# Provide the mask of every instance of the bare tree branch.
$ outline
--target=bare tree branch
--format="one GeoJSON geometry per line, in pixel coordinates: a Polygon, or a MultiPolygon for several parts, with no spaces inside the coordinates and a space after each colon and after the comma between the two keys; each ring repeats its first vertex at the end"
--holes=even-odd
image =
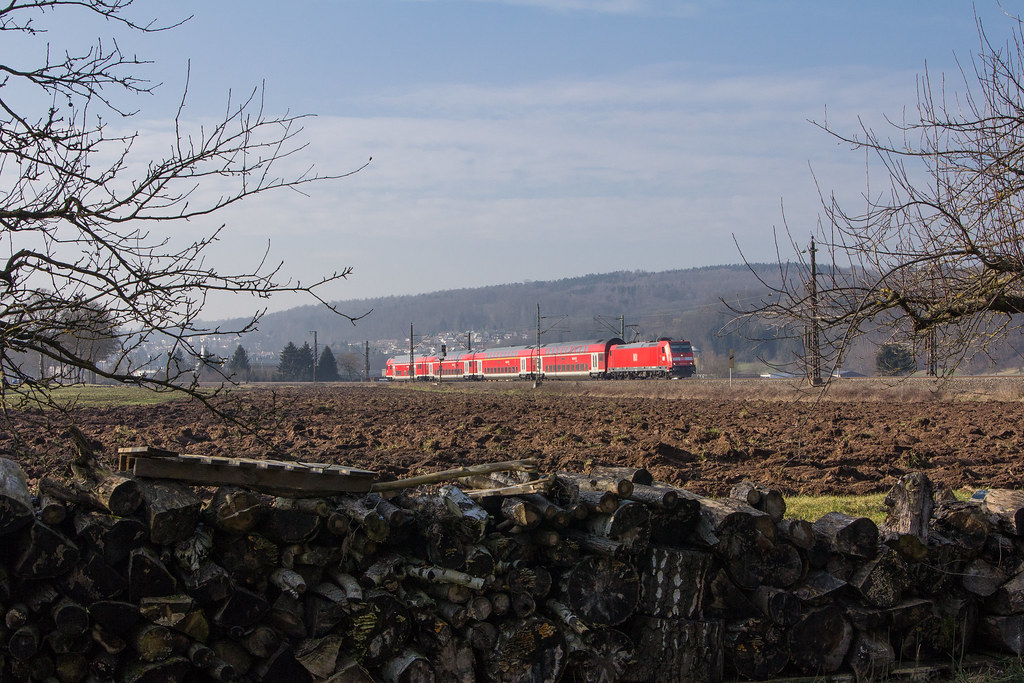
{"type": "MultiPolygon", "coordinates": [[[[116,42],[99,40],[83,54],[62,53],[47,44],[39,64],[23,64],[31,55],[11,54],[0,65],[0,403],[3,410],[26,405],[57,405],[52,389],[90,377],[188,394],[227,416],[231,412],[218,399],[222,388],[200,388],[195,364],[204,360],[197,339],[206,334],[244,334],[255,329],[265,311],[259,311],[232,329],[213,328],[198,318],[210,293],[240,293],[263,299],[285,292],[304,293],[353,323],[356,319],[326,302],[320,292],[325,285],[347,278],[353,270],[347,267],[305,283],[280,278],[282,264],[269,260],[269,250],[251,271],[223,272],[207,260],[210,247],[221,237],[221,228],[189,242],[174,228],[191,219],[208,216],[256,195],[344,178],[366,167],[325,175],[309,167],[296,174],[283,174],[281,164],[304,149],[302,125],[307,115],[271,115],[264,109],[262,86],[238,100],[228,96],[221,121],[191,128],[186,119],[188,89],[183,92],[164,156],[138,160],[139,133],[123,133],[136,110],[128,104],[157,87],[139,75],[146,62],[122,53],[116,42]],[[155,359],[144,352],[158,342],[170,351],[155,359]]],[[[85,11],[131,31],[147,33],[172,29],[180,24],[138,20],[131,15],[132,0],[20,0],[0,6],[0,29],[45,41],[45,21],[51,12],[85,11]]]]}

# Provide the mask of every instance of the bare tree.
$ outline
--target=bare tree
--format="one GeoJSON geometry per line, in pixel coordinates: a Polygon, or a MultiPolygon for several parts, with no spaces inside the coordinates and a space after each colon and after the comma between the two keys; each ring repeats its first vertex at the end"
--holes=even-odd
{"type": "Polygon", "coordinates": [[[832,195],[822,194],[823,218],[817,233],[817,271],[813,276],[808,245],[790,242],[800,256],[794,263],[781,262],[778,280],[765,283],[769,293],[756,307],[736,311],[740,316],[766,318],[806,340],[803,361],[811,361],[816,341],[824,366],[839,367],[853,339],[872,333],[880,343],[908,343],[931,352],[933,370],[937,356],[951,369],[966,358],[985,352],[1020,326],[1020,313],[1024,311],[1024,35],[1020,18],[1008,17],[1013,29],[1005,46],[991,43],[979,19],[980,52],[959,70],[962,87],[955,93],[947,91],[944,78],[935,79],[926,71],[919,81],[916,116],[889,122],[890,136],[882,136],[864,124],[856,135],[845,134],[824,123],[820,126],[838,140],[868,155],[883,175],[882,187],[869,181],[862,208],[852,212],[832,195]]]}
{"type": "Polygon", "coordinates": [[[176,28],[133,18],[132,0],[25,0],[0,6],[0,31],[38,42],[39,52],[11,50],[0,61],[0,284],[0,401],[6,408],[52,401],[52,388],[82,375],[48,368],[76,369],[110,381],[184,392],[207,402],[216,393],[199,387],[196,361],[201,355],[199,337],[211,334],[244,334],[256,327],[266,308],[229,330],[204,325],[198,317],[208,296],[222,292],[246,294],[262,299],[284,292],[302,292],[330,307],[318,293],[324,285],[348,277],[350,267],[305,284],[281,279],[281,265],[269,262],[269,255],[239,272],[222,272],[206,260],[210,246],[219,238],[220,228],[197,240],[177,234],[184,221],[205,217],[255,195],[344,177],[360,170],[324,175],[310,169],[293,176],[277,174],[282,162],[304,148],[300,136],[303,116],[266,114],[258,87],[240,100],[228,96],[222,120],[189,132],[186,123],[187,86],[176,113],[168,152],[161,158],[137,159],[138,135],[119,132],[130,125],[134,99],[155,87],[139,76],[146,62],[121,52],[116,42],[100,41],[82,54],[73,54],[46,43],[45,21],[55,12],[77,12],[107,20],[104,24],[143,34],[176,28]],[[161,343],[161,353],[142,353],[161,343]]]}

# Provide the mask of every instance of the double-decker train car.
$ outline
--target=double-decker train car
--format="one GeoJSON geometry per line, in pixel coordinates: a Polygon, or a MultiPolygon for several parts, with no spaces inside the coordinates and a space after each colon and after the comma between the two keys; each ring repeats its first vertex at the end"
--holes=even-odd
{"type": "Polygon", "coordinates": [[[539,346],[500,347],[481,351],[460,353],[450,355],[414,357],[415,371],[411,368],[409,355],[398,356],[388,360],[384,372],[385,378],[395,380],[421,379],[426,380],[442,380],[528,379],[671,378],[691,377],[695,371],[695,361],[691,345],[687,341],[663,339],[652,342],[624,343],[619,337],[605,340],[592,340],[543,344],[539,346]]]}

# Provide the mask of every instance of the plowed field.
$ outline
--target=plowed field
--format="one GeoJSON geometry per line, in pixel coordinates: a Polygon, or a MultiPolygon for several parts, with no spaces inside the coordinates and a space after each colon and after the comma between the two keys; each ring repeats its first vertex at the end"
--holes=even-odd
{"type": "MultiPolygon", "coordinates": [[[[847,380],[823,397],[775,380],[705,383],[695,381],[609,382],[547,382],[535,389],[528,382],[416,387],[381,384],[259,387],[234,392],[242,401],[242,420],[260,419],[261,437],[215,419],[201,406],[183,399],[155,406],[120,406],[77,409],[73,419],[111,457],[118,447],[149,445],[186,453],[246,457],[289,457],[306,461],[337,463],[375,470],[387,478],[398,478],[469,464],[539,456],[542,471],[586,471],[591,465],[645,466],[658,479],[711,495],[722,495],[736,482],[747,477],[792,494],[841,494],[886,491],[903,472],[924,470],[936,484],[952,487],[1024,487],[1024,403],[1018,379],[936,384],[929,382],[895,384],[847,380]]],[[[32,431],[28,440],[40,457],[18,456],[30,478],[64,470],[73,450],[62,429],[32,431]]],[[[0,435],[0,453],[11,456],[14,444],[7,433],[0,435]]]]}

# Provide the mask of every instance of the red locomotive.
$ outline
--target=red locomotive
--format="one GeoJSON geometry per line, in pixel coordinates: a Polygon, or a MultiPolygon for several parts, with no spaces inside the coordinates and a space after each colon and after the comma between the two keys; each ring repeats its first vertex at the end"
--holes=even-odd
{"type": "Polygon", "coordinates": [[[384,377],[395,380],[423,379],[428,380],[536,379],[543,378],[588,379],[611,378],[684,378],[694,375],[696,362],[689,341],[662,339],[650,342],[625,343],[619,339],[548,343],[537,346],[501,347],[487,350],[436,356],[414,356],[415,372],[411,372],[409,355],[391,358],[386,362],[384,377]]]}

